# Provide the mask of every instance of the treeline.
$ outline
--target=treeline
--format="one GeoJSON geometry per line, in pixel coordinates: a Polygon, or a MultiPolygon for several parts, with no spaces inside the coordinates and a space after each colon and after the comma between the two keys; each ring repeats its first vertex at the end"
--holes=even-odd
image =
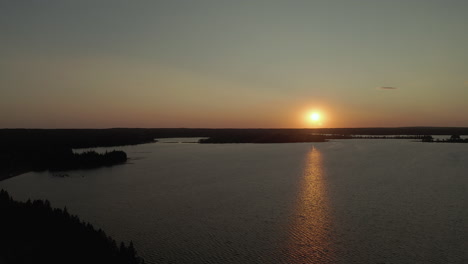
{"type": "Polygon", "coordinates": [[[8,151],[2,150],[0,157],[2,161],[0,169],[0,180],[20,174],[29,171],[41,171],[45,170],[56,171],[83,169],[88,169],[125,163],[127,160],[127,154],[122,151],[113,151],[100,154],[96,152],[92,151],[81,153],[74,153],[70,148],[65,148],[43,147],[45,148],[31,149],[21,149],[8,151]]]}
{"type": "Polygon", "coordinates": [[[127,154],[121,151],[115,151],[105,154],[100,154],[91,152],[83,154],[74,154],[72,149],[108,146],[130,145],[150,142],[154,142],[154,137],[139,130],[115,129],[109,129],[99,130],[95,129],[89,130],[83,129],[77,130],[53,129],[49,130],[37,129],[0,129],[0,136],[0,180],[33,170],[39,171],[47,169],[52,170],[65,170],[87,168],[93,168],[101,166],[107,166],[124,162],[127,160],[127,154]]]}
{"type": "Polygon", "coordinates": [[[67,170],[84,169],[88,169],[124,163],[127,161],[127,154],[122,151],[113,151],[100,154],[94,151],[89,151],[81,153],[75,153],[70,149],[66,149],[62,150],[53,151],[44,155],[39,155],[32,157],[31,169],[34,171],[48,170],[53,171],[67,170]]]}
{"type": "Polygon", "coordinates": [[[25,148],[27,149],[48,147],[57,148],[85,148],[129,145],[153,142],[155,138],[182,137],[228,137],[234,135],[265,133],[293,134],[310,134],[339,135],[346,137],[353,135],[437,135],[468,135],[468,128],[464,127],[402,127],[398,128],[326,128],[304,129],[199,129],[177,128],[137,129],[126,128],[104,129],[0,129],[0,151],[7,150],[25,148]]]}
{"type": "Polygon", "coordinates": [[[434,139],[431,135],[427,135],[422,138],[422,142],[427,142],[446,143],[468,143],[468,138],[464,139],[459,136],[461,135],[452,135],[450,138],[446,139],[434,139]]]}
{"type": "Polygon", "coordinates": [[[29,146],[34,145],[41,146],[53,144],[73,148],[84,148],[129,145],[151,142],[156,138],[181,137],[212,137],[220,135],[259,132],[292,133],[301,132],[319,134],[350,135],[468,135],[468,127],[397,127],[395,128],[328,128],[294,129],[214,129],[192,128],[125,128],[103,129],[0,129],[0,145],[5,146],[12,145],[16,147],[22,143],[29,146]]]}
{"type": "Polygon", "coordinates": [[[132,242],[127,245],[123,243],[117,244],[115,240],[108,236],[100,229],[96,230],[91,224],[83,222],[76,216],[68,213],[67,209],[53,209],[48,201],[39,200],[23,202],[14,201],[6,191],[0,189],[0,263],[11,264],[47,263],[51,264],[60,263],[78,264],[91,263],[141,264],[145,262],[137,254],[132,242]]]}
{"type": "Polygon", "coordinates": [[[394,136],[388,135],[381,136],[369,135],[358,135],[354,136],[354,135],[349,138],[356,139],[422,139],[426,136],[424,135],[398,135],[394,136]]]}
{"type": "Polygon", "coordinates": [[[0,147],[7,149],[18,149],[22,148],[26,149],[37,148],[71,148],[69,149],[117,146],[130,145],[152,142],[155,137],[150,133],[143,129],[0,129],[0,147]]]}
{"type": "Polygon", "coordinates": [[[468,127],[405,127],[383,128],[374,128],[325,128],[307,129],[319,134],[335,134],[358,135],[395,135],[408,135],[406,136],[415,135],[452,135],[456,134],[461,135],[468,135],[468,127]]]}
{"type": "Polygon", "coordinates": [[[302,129],[198,129],[176,128],[141,129],[120,128],[110,129],[0,129],[0,180],[28,171],[39,166],[48,167],[37,163],[44,160],[41,156],[50,157],[49,161],[58,165],[62,160],[55,158],[64,153],[70,153],[70,149],[130,145],[153,142],[155,138],[184,137],[209,137],[201,143],[275,143],[298,142],[314,142],[337,138],[343,139],[352,138],[358,135],[370,135],[374,136],[399,135],[468,135],[468,128],[422,127],[404,127],[402,128],[330,128],[302,129]]]}
{"type": "Polygon", "coordinates": [[[266,131],[255,131],[245,132],[241,133],[233,133],[222,135],[214,136],[207,139],[200,139],[198,143],[285,143],[308,142],[323,142],[327,141],[325,136],[319,135],[315,135],[304,133],[285,133],[266,131]]]}

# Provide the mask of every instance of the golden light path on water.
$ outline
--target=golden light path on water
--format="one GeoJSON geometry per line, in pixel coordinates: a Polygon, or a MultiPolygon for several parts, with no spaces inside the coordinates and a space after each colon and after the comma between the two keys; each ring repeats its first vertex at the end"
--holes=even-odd
{"type": "Polygon", "coordinates": [[[289,237],[286,251],[287,261],[284,263],[336,263],[335,259],[333,255],[332,243],[330,237],[331,218],[329,212],[329,203],[327,195],[322,158],[322,155],[319,150],[313,147],[307,156],[303,177],[299,194],[293,214],[292,224],[289,233],[289,237]]]}

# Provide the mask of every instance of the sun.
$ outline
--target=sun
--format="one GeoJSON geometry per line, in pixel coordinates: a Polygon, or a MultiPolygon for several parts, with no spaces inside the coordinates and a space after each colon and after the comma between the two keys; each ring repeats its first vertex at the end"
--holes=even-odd
{"type": "Polygon", "coordinates": [[[315,128],[322,127],[327,120],[328,120],[328,115],[327,117],[326,113],[321,110],[317,109],[310,109],[307,111],[308,110],[305,111],[303,116],[302,116],[304,123],[307,127],[313,127],[315,128]]]}
{"type": "Polygon", "coordinates": [[[315,122],[316,122],[320,121],[321,117],[319,113],[318,112],[314,112],[310,114],[310,119],[315,122]]]}

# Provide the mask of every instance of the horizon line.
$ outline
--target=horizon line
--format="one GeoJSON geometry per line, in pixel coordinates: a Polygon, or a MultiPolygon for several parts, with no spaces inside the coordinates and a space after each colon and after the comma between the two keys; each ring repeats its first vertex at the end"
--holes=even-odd
{"type": "Polygon", "coordinates": [[[245,129],[245,130],[252,129],[256,129],[260,130],[265,129],[275,130],[273,129],[284,130],[294,130],[317,129],[393,129],[416,128],[463,128],[468,129],[468,126],[364,126],[362,127],[314,127],[306,128],[308,127],[300,128],[289,128],[285,127],[281,128],[261,128],[249,127],[245,128],[225,127],[224,128],[220,127],[164,127],[118,127],[96,128],[91,128],[87,127],[81,128],[46,128],[28,127],[4,128],[0,128],[0,130],[56,130],[100,130],[123,129],[206,129],[221,130],[226,129],[230,129],[234,130],[236,129],[240,130],[245,129]]]}

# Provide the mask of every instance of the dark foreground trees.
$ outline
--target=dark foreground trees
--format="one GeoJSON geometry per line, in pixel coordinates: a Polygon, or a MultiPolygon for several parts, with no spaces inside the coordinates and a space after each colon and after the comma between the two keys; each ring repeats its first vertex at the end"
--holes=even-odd
{"type": "Polygon", "coordinates": [[[139,264],[145,262],[137,256],[132,241],[128,246],[122,243],[118,246],[115,240],[106,235],[102,230],[96,230],[91,224],[82,222],[77,216],[69,214],[66,209],[53,209],[48,201],[39,200],[24,202],[18,202],[13,200],[6,191],[0,189],[0,263],[11,264],[48,263],[52,264],[59,263],[79,264],[86,263],[93,263],[139,264]]]}

